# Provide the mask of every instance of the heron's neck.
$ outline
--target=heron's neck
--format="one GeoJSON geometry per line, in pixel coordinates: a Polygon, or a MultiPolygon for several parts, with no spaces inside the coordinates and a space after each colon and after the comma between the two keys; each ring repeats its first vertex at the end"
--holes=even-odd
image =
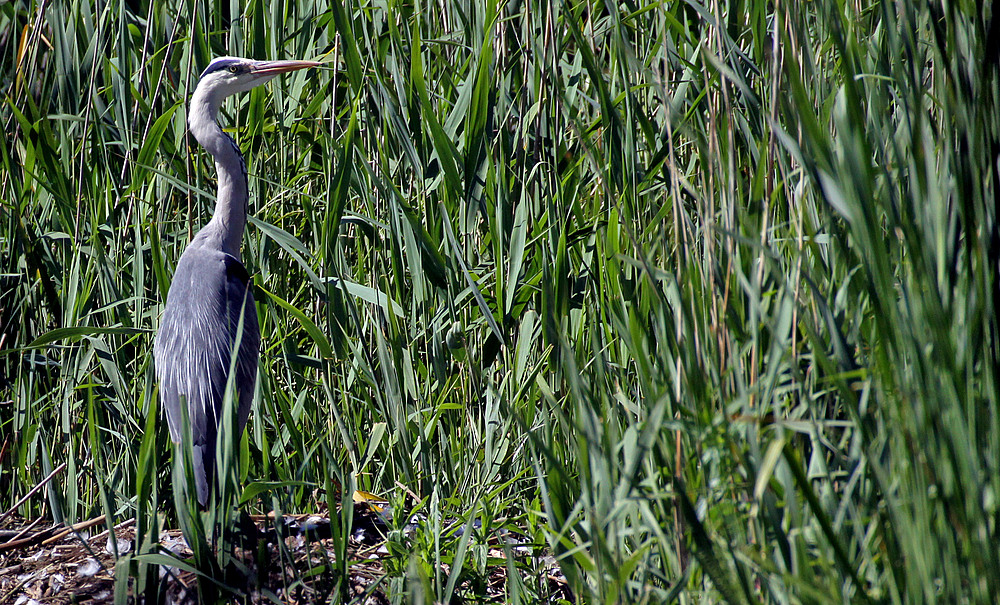
{"type": "Polygon", "coordinates": [[[206,245],[217,247],[239,259],[241,242],[247,218],[248,204],[248,186],[246,166],[238,147],[231,137],[223,132],[216,119],[222,99],[197,88],[191,100],[188,119],[190,131],[198,141],[214,158],[218,175],[218,186],[216,207],[212,219],[201,231],[196,238],[206,245]]]}

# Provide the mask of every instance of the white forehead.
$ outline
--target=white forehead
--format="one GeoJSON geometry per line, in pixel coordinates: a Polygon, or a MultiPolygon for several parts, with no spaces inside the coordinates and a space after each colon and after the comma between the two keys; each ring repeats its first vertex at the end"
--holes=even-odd
{"type": "Polygon", "coordinates": [[[199,77],[199,79],[203,78],[208,75],[215,72],[226,69],[231,66],[243,64],[248,60],[238,57],[224,56],[222,57],[218,57],[212,60],[199,77]]]}

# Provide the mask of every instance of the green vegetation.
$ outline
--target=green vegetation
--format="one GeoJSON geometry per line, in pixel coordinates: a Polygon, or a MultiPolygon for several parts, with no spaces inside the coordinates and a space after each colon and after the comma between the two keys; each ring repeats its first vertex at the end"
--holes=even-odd
{"type": "MultiPolygon", "coordinates": [[[[73,522],[107,512],[114,523],[136,515],[145,554],[164,523],[175,526],[168,433],[156,410],[151,345],[175,261],[213,209],[213,166],[186,132],[184,105],[202,66],[220,54],[279,59],[325,57],[332,69],[296,72],[225,106],[224,119],[248,157],[253,215],[243,255],[254,280],[263,341],[258,395],[236,471],[243,485],[256,483],[245,507],[252,512],[336,510],[358,488],[392,500],[398,525],[420,512],[427,524],[407,540],[392,532],[382,588],[396,602],[460,602],[481,596],[489,566],[508,565],[507,602],[535,603],[551,593],[540,558],[489,559],[487,543],[513,530],[554,556],[578,602],[989,603],[1000,593],[1000,228],[1000,23],[988,2],[740,2],[606,3],[290,1],[73,3],[17,0],[0,4],[0,469],[0,509],[6,510],[61,461],[69,464],[46,498],[35,496],[18,511],[73,522]]],[[[328,569],[337,603],[346,587],[348,513],[333,513],[342,555],[328,569]]],[[[154,559],[131,556],[117,571],[147,588],[154,559]]]]}

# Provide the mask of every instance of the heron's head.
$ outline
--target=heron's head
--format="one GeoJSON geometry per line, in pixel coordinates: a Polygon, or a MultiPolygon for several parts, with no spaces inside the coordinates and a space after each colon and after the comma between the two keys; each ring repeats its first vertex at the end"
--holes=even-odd
{"type": "Polygon", "coordinates": [[[220,101],[229,96],[246,91],[265,83],[280,74],[306,68],[319,66],[320,62],[308,61],[258,61],[242,58],[229,56],[214,58],[201,75],[195,91],[220,101]]]}

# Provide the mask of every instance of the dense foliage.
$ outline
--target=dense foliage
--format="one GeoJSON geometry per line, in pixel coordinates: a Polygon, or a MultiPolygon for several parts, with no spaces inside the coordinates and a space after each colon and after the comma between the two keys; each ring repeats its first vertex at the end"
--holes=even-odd
{"type": "MultiPolygon", "coordinates": [[[[138,515],[149,553],[160,511],[171,520],[169,438],[156,415],[151,343],[176,259],[213,209],[212,162],[187,134],[184,107],[201,67],[222,53],[257,58],[324,58],[330,69],[297,72],[226,105],[224,120],[248,157],[253,219],[243,257],[253,277],[263,338],[257,405],[242,446],[240,477],[262,489],[247,506],[253,510],[311,511],[365,489],[428,521],[422,534],[392,544],[386,589],[398,603],[473,598],[487,566],[486,541],[516,530],[553,554],[580,602],[991,602],[1000,589],[1000,340],[996,309],[1000,296],[1000,25],[991,2],[792,2],[447,2],[250,0],[246,2],[0,2],[0,510],[9,508],[57,464],[69,464],[48,494],[23,504],[20,514],[75,521],[106,512],[116,520],[138,515]]],[[[541,559],[524,559],[507,584],[509,602],[536,602],[549,594],[541,559]]],[[[134,559],[125,572],[146,573],[134,559]]]]}

